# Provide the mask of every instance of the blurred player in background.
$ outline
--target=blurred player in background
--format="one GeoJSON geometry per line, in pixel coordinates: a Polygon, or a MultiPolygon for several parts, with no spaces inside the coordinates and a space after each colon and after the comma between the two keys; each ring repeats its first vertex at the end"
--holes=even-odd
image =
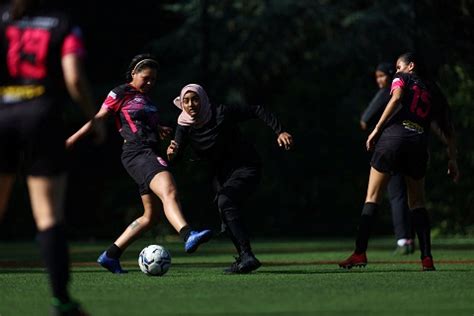
{"type": "MultiPolygon", "coordinates": [[[[15,177],[19,170],[26,175],[32,210],[38,232],[40,251],[47,269],[52,290],[54,315],[84,315],[77,303],[72,300],[68,292],[69,272],[69,255],[63,221],[63,206],[66,183],[65,138],[62,114],[68,92],[74,101],[78,103],[87,117],[92,117],[95,111],[88,83],[84,73],[82,62],[85,52],[80,29],[72,23],[68,16],[47,6],[47,1],[31,0],[15,0],[0,9],[0,56],[1,60],[0,75],[0,218],[4,214],[15,177]]],[[[99,124],[95,128],[99,135],[103,135],[104,127],[99,124]]]]}

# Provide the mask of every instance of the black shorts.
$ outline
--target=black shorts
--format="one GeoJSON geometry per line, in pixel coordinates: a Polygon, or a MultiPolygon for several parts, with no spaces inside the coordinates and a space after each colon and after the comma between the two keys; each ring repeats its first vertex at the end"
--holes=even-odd
{"type": "Polygon", "coordinates": [[[428,152],[426,136],[424,135],[405,137],[397,137],[391,136],[387,137],[382,134],[379,140],[377,141],[371,161],[371,166],[380,172],[387,173],[392,175],[398,173],[416,179],[420,179],[425,177],[428,160],[428,152]]]}
{"type": "Polygon", "coordinates": [[[33,100],[14,104],[0,104],[0,173],[16,173],[22,166],[26,175],[43,176],[53,176],[64,172],[66,168],[65,135],[60,107],[55,104],[52,98],[46,97],[41,97],[33,100]]]}
{"type": "Polygon", "coordinates": [[[168,166],[166,161],[155,153],[151,148],[145,148],[137,149],[130,146],[124,145],[124,149],[121,156],[122,163],[126,170],[133,179],[138,184],[140,195],[150,194],[150,183],[155,175],[163,171],[169,171],[168,166]]]}

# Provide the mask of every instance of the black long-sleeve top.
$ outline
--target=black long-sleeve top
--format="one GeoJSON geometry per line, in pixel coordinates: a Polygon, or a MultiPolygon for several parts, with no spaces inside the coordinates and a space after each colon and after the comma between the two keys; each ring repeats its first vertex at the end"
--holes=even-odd
{"type": "Polygon", "coordinates": [[[391,97],[390,92],[390,87],[389,87],[379,89],[367,107],[364,111],[361,117],[361,121],[366,123],[369,128],[373,128],[376,125],[382,114],[391,97]]]}
{"type": "Polygon", "coordinates": [[[274,114],[267,110],[262,106],[211,105],[212,115],[210,120],[204,126],[197,128],[190,126],[183,126],[178,124],[175,135],[175,140],[179,145],[178,155],[182,152],[185,146],[189,144],[200,158],[211,161],[215,167],[224,166],[253,165],[261,163],[260,158],[253,145],[250,144],[239,131],[238,123],[252,119],[257,118],[261,119],[267,125],[278,135],[282,132],[281,124],[274,114]]]}

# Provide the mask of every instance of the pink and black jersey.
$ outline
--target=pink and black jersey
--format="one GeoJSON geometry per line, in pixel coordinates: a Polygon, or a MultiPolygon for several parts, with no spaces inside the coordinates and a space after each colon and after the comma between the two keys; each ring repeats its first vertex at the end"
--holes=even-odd
{"type": "Polygon", "coordinates": [[[157,127],[158,129],[158,113],[157,108],[148,96],[143,94],[128,84],[124,84],[113,89],[108,95],[102,105],[102,106],[115,113],[116,122],[117,128],[124,139],[126,143],[140,146],[153,147],[158,143],[157,127]]]}
{"type": "Polygon", "coordinates": [[[46,10],[38,11],[18,19],[14,19],[10,16],[9,7],[0,8],[0,54],[2,66],[0,68],[0,103],[13,103],[25,101],[46,94],[52,94],[65,93],[61,61],[62,57],[71,53],[81,56],[85,54],[83,42],[80,29],[72,24],[70,18],[62,13],[46,10]]]}
{"type": "Polygon", "coordinates": [[[415,132],[421,133],[428,130],[432,117],[433,96],[425,83],[415,75],[403,73],[396,73],[392,82],[391,95],[395,89],[403,89],[403,95],[401,101],[401,108],[393,117],[394,122],[404,125],[409,131],[415,127],[418,129],[415,132]],[[413,124],[410,127],[409,124],[413,124]]]}
{"type": "Polygon", "coordinates": [[[423,80],[413,74],[401,73],[397,73],[394,77],[391,88],[391,94],[396,89],[403,89],[403,93],[400,108],[392,116],[389,120],[386,129],[398,130],[400,134],[404,135],[423,134],[429,131],[430,125],[433,120],[437,122],[444,130],[444,132],[448,132],[448,125],[450,125],[449,107],[445,98],[438,86],[432,82],[423,80]],[[398,129],[392,125],[399,127],[398,129]]]}

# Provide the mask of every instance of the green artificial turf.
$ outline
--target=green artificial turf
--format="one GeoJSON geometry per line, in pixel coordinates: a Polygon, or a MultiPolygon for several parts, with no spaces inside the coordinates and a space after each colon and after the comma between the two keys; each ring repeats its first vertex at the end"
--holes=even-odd
{"type": "MultiPolygon", "coordinates": [[[[71,243],[72,272],[71,294],[82,302],[86,310],[93,315],[317,315],[474,315],[474,239],[439,239],[433,241],[435,262],[438,271],[432,272],[421,272],[418,253],[408,256],[393,256],[393,240],[379,239],[371,242],[368,254],[369,264],[366,268],[355,268],[349,271],[339,269],[336,263],[350,255],[353,244],[353,240],[290,240],[259,241],[254,243],[254,250],[263,265],[258,271],[249,275],[225,275],[221,271],[233,261],[231,245],[225,241],[212,241],[201,248],[193,255],[184,254],[181,242],[139,240],[123,255],[123,266],[131,271],[125,275],[113,275],[95,264],[95,260],[108,243],[71,243]],[[169,249],[172,255],[172,267],[164,277],[148,277],[141,272],[136,261],[140,250],[150,243],[159,243],[169,249]]],[[[0,315],[49,315],[49,290],[43,270],[39,264],[38,251],[34,243],[0,243],[0,315]]]]}

